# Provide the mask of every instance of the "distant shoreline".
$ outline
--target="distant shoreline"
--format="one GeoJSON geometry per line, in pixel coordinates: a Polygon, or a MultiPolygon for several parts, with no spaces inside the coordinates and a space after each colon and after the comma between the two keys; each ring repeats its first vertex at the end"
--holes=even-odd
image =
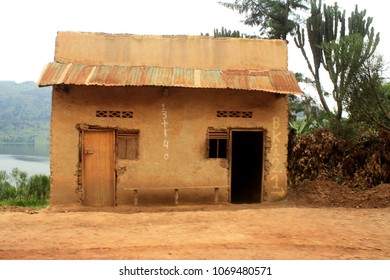
{"type": "Polygon", "coordinates": [[[1,142],[0,140],[0,144],[13,144],[20,145],[18,144],[23,145],[34,145],[37,143],[33,142],[1,142]]]}

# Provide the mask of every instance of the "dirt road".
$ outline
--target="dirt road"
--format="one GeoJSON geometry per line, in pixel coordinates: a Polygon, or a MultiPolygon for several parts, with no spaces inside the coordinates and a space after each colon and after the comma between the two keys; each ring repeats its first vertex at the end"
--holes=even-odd
{"type": "Polygon", "coordinates": [[[93,212],[41,210],[36,212],[16,212],[4,211],[0,212],[0,259],[181,259],[390,259],[390,208],[376,209],[328,208],[298,208],[290,206],[266,206],[262,204],[257,206],[231,206],[227,205],[200,207],[176,206],[156,207],[120,208],[113,212],[107,211],[93,212]]]}

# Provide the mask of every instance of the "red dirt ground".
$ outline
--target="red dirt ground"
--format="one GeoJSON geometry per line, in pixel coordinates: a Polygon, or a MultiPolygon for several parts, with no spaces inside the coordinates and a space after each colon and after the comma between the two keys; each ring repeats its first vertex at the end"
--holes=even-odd
{"type": "Polygon", "coordinates": [[[188,259],[390,259],[390,184],[382,185],[367,191],[355,190],[327,181],[306,182],[290,192],[286,200],[277,203],[245,204],[158,206],[131,206],[110,208],[66,207],[56,207],[40,210],[17,207],[0,207],[0,259],[188,259]]]}

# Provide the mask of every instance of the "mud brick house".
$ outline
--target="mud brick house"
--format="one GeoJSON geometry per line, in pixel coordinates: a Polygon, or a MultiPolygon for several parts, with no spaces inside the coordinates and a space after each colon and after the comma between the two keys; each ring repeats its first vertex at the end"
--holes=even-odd
{"type": "Polygon", "coordinates": [[[287,191],[287,131],[288,119],[287,95],[301,92],[293,73],[288,71],[286,42],[281,40],[197,37],[193,36],[149,36],[118,34],[59,32],[57,36],[54,61],[45,67],[38,82],[38,86],[53,86],[51,130],[51,205],[79,203],[92,206],[107,206],[155,203],[212,203],[216,202],[249,203],[278,200],[284,197],[287,191]]]}

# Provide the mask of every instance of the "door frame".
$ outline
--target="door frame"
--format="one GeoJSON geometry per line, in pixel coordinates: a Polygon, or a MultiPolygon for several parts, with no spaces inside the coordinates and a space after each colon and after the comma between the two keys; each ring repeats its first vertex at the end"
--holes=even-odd
{"type": "Polygon", "coordinates": [[[112,177],[113,187],[113,204],[114,208],[116,206],[117,194],[116,170],[115,166],[116,162],[116,130],[112,128],[86,128],[81,130],[80,131],[80,137],[79,154],[81,161],[81,178],[82,200],[82,205],[85,205],[85,173],[86,175],[84,164],[85,163],[84,142],[85,133],[88,132],[110,132],[112,133],[113,145],[111,150],[113,153],[112,159],[113,163],[114,169],[112,173],[113,179],[112,177]]]}
{"type": "Polygon", "coordinates": [[[264,182],[265,164],[266,160],[265,159],[265,154],[266,136],[266,132],[264,129],[258,128],[230,128],[229,131],[228,155],[229,161],[229,202],[232,203],[232,179],[233,169],[232,162],[233,158],[232,154],[233,146],[233,132],[260,132],[263,134],[262,145],[262,162],[263,160],[262,169],[261,182],[260,199],[260,203],[264,202],[263,201],[264,195],[264,182]]]}

